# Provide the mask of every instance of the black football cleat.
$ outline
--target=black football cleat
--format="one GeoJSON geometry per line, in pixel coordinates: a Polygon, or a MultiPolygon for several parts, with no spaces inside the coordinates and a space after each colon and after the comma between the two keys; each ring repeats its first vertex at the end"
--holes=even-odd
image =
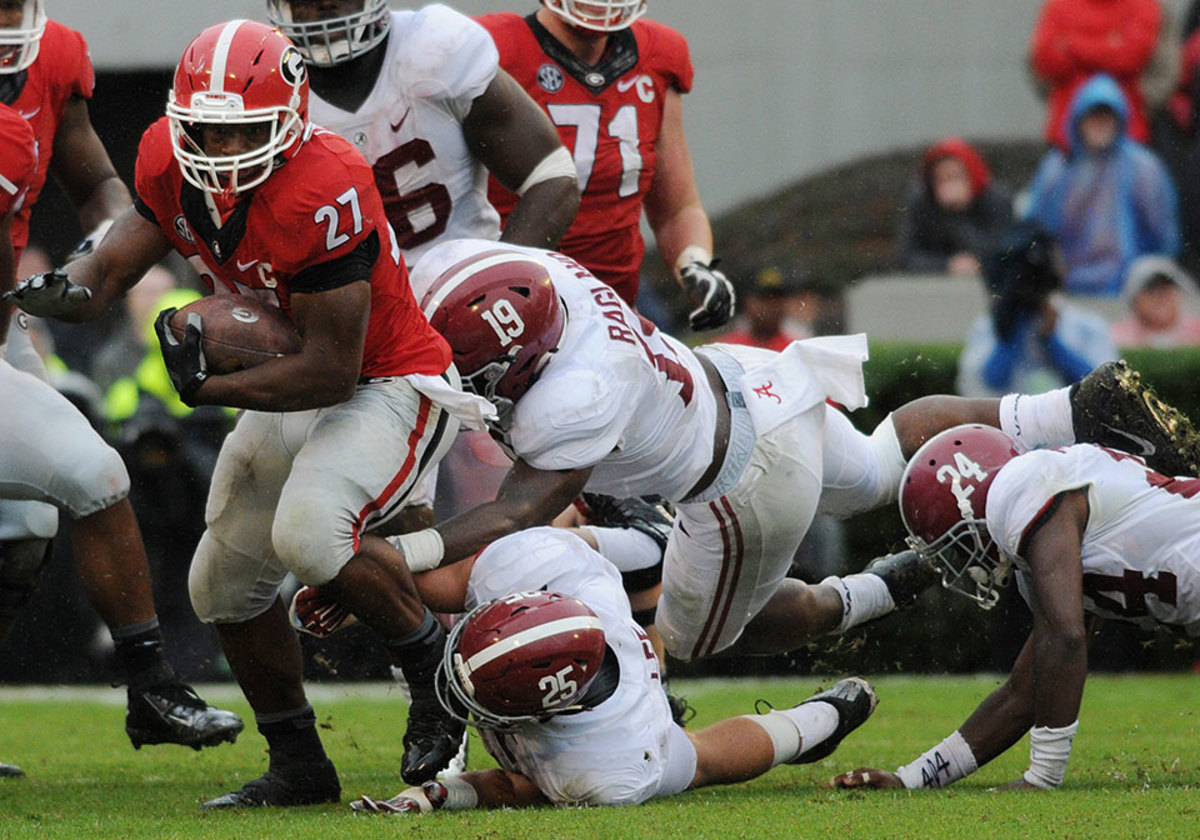
{"type": "Polygon", "coordinates": [[[804,749],[799,756],[788,763],[793,764],[803,764],[816,762],[832,754],[844,738],[867,720],[879,702],[871,685],[863,678],[851,677],[840,681],[830,688],[814,695],[797,706],[819,701],[828,703],[837,709],[839,720],[836,729],[829,737],[810,747],[803,745],[804,749]]]}
{"type": "Polygon", "coordinates": [[[140,749],[143,744],[173,743],[192,747],[197,750],[225,742],[234,742],[244,726],[240,717],[232,712],[212,707],[202,700],[190,686],[180,682],[174,681],[128,688],[127,699],[126,731],[135,749],[140,749]]]}
{"type": "Polygon", "coordinates": [[[249,782],[239,790],[230,792],[202,803],[201,808],[207,810],[265,807],[291,807],[340,802],[341,795],[340,781],[332,762],[326,759],[318,762],[303,762],[281,763],[269,770],[262,776],[249,782]]]}
{"type": "Polygon", "coordinates": [[[872,560],[863,571],[881,577],[884,581],[897,609],[903,609],[915,603],[921,593],[941,580],[941,574],[933,564],[913,550],[908,550],[887,555],[872,560]]]}
{"type": "Polygon", "coordinates": [[[0,763],[0,778],[8,778],[23,777],[25,774],[23,770],[15,765],[4,763],[0,763]]]}
{"type": "Polygon", "coordinates": [[[416,786],[435,779],[439,773],[447,769],[458,754],[465,734],[465,723],[450,716],[439,703],[431,688],[410,683],[413,697],[409,709],[407,728],[402,741],[404,748],[400,777],[408,784],[416,786]]]}
{"type": "Polygon", "coordinates": [[[1094,443],[1142,457],[1151,468],[1166,475],[1200,476],[1200,435],[1189,418],[1157,397],[1153,392],[1123,360],[1103,363],[1082,379],[1070,392],[1072,419],[1076,441],[1094,443]]]}

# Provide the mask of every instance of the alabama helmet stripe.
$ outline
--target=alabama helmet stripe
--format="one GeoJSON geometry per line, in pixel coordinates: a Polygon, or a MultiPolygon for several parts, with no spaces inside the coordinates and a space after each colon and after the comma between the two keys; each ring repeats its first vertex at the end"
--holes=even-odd
{"type": "Polygon", "coordinates": [[[470,674],[498,658],[504,656],[526,644],[531,644],[561,634],[567,634],[594,629],[603,630],[603,625],[596,616],[571,616],[526,629],[488,646],[466,660],[462,666],[463,673],[470,674]]]}
{"type": "Polygon", "coordinates": [[[429,299],[424,308],[424,313],[427,319],[431,319],[442,303],[455,289],[468,279],[493,266],[516,262],[530,262],[542,268],[540,263],[528,256],[512,252],[486,252],[467,262],[453,275],[437,285],[435,292],[429,299]]]}

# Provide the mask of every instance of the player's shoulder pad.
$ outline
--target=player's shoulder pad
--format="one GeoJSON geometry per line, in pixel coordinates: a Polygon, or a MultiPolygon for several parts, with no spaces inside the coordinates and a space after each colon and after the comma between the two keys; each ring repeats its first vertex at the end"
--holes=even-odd
{"type": "Polygon", "coordinates": [[[631,27],[639,45],[639,64],[664,76],[672,86],[684,93],[691,91],[694,74],[688,42],[680,32],[660,22],[643,18],[634,22],[631,27]]]}
{"type": "Polygon", "coordinates": [[[443,91],[455,92],[461,88],[466,80],[489,71],[493,77],[498,63],[498,53],[490,35],[479,23],[447,6],[435,3],[415,11],[398,13],[392,30],[401,38],[391,52],[395,58],[391,72],[419,96],[432,97],[443,91]]]}
{"type": "Polygon", "coordinates": [[[154,178],[161,176],[171,168],[178,165],[173,152],[168,118],[163,116],[150,125],[144,132],[139,143],[136,165],[137,179],[140,183],[144,177],[154,178]]]}
{"type": "Polygon", "coordinates": [[[53,79],[55,86],[69,89],[87,98],[91,98],[94,87],[94,73],[86,40],[81,33],[55,21],[48,20],[40,43],[38,62],[45,62],[44,69],[53,79]]]}

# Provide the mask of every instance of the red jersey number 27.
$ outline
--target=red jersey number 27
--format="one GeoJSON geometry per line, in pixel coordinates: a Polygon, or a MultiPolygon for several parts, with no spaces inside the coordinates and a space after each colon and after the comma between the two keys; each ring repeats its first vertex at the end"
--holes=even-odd
{"type": "Polygon", "coordinates": [[[333,251],[350,240],[352,236],[356,236],[363,231],[363,218],[356,188],[351,187],[335,199],[335,204],[322,205],[314,214],[314,221],[318,226],[325,225],[327,251],[333,251]],[[343,214],[348,212],[349,218],[343,221],[343,214]],[[350,228],[351,232],[346,232],[346,227],[350,228]]]}

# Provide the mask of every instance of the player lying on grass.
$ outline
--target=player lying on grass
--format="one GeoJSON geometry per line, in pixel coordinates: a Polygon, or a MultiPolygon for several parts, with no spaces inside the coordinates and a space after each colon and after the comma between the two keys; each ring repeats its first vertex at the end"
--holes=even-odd
{"type": "Polygon", "coordinates": [[[1088,444],[1018,454],[1013,440],[996,429],[973,425],[950,429],[933,438],[912,457],[903,478],[899,504],[912,546],[942,569],[943,584],[990,609],[1015,569],[1019,589],[1033,611],[1033,628],[1006,682],[983,701],[961,727],[936,746],[895,772],[864,768],[835,777],[833,786],[845,788],[943,787],[974,772],[1030,733],[1030,767],[1008,788],[1053,788],[1062,783],[1076,730],[1087,666],[1087,615],[1132,622],[1147,628],[1159,624],[1196,636],[1200,630],[1200,479],[1163,475],[1127,453],[1088,444]]]}
{"type": "Polygon", "coordinates": [[[479,729],[485,747],[501,766],[412,787],[385,801],[366,796],[351,805],[358,812],[399,813],[538,805],[628,805],[702,786],[749,781],[781,763],[810,763],[829,755],[875,709],[876,696],[865,680],[849,678],[791,708],[731,718],[692,733],[675,724],[660,682],[659,662],[644,632],[632,617],[618,570],[586,542],[588,533],[541,526],[498,539],[476,558],[420,576],[422,596],[436,611],[470,611],[451,633],[435,685],[445,708],[479,729]]]}

